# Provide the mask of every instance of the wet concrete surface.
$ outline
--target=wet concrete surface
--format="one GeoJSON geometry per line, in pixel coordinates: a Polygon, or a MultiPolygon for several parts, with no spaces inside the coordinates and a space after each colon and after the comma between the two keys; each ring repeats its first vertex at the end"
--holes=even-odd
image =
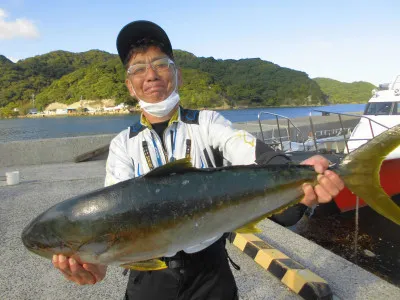
{"type": "MultiPolygon", "coordinates": [[[[400,226],[383,217],[368,207],[363,207],[359,209],[359,228],[357,236],[356,231],[355,210],[341,214],[334,203],[321,205],[315,209],[311,216],[305,216],[292,230],[302,236],[365,269],[385,280],[399,287],[400,287],[400,226]],[[357,247],[355,247],[356,235],[357,237],[357,247]]],[[[400,204],[400,195],[392,197],[399,206],[400,204]]]]}

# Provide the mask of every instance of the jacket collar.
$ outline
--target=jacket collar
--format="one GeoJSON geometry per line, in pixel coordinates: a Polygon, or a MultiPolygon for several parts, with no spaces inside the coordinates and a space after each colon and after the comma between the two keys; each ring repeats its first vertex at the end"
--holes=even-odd
{"type": "MultiPolygon", "coordinates": [[[[169,121],[168,126],[172,125],[173,123],[181,121],[181,112],[182,108],[180,105],[173,115],[169,121]]],[[[145,114],[141,113],[140,122],[142,125],[147,127],[150,129],[152,129],[152,125],[151,124],[144,115],[145,114]]]]}

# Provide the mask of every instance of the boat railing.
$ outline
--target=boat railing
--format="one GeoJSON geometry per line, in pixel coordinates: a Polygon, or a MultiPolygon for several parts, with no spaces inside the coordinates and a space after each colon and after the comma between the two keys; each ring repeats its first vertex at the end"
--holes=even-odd
{"type": "Polygon", "coordinates": [[[315,135],[317,139],[319,139],[333,137],[343,136],[343,133],[347,135],[351,133],[354,127],[345,127],[343,128],[339,128],[325,129],[315,130],[315,135]]]}
{"type": "MultiPolygon", "coordinates": [[[[368,120],[372,138],[375,136],[373,123],[387,129],[388,127],[364,115],[349,113],[342,113],[313,109],[309,115],[310,130],[306,139],[302,131],[293,123],[291,119],[285,116],[269,112],[263,111],[258,113],[258,122],[262,140],[272,147],[287,152],[293,152],[293,144],[302,145],[297,147],[305,151],[316,152],[320,152],[333,151],[337,153],[346,151],[349,153],[348,141],[367,141],[371,138],[350,138],[352,132],[354,127],[345,126],[344,116],[350,117],[363,118],[368,120]],[[312,112],[317,112],[322,114],[322,116],[337,115],[340,124],[338,128],[317,130],[312,118],[312,112]],[[277,125],[265,124],[263,125],[274,127],[268,131],[271,137],[266,137],[262,122],[262,115],[269,115],[274,117],[277,125]],[[282,119],[288,125],[281,125],[282,119]]],[[[304,132],[304,125],[302,126],[304,132]]]]}
{"type": "Polygon", "coordinates": [[[270,145],[274,147],[280,146],[280,150],[284,150],[283,141],[288,140],[289,150],[292,151],[292,146],[291,142],[293,137],[291,133],[291,125],[295,132],[295,140],[297,142],[299,138],[305,149],[304,139],[301,130],[293,124],[293,122],[288,117],[281,115],[269,112],[262,111],[258,113],[258,121],[260,129],[261,136],[263,141],[270,145]],[[261,120],[262,115],[269,115],[274,116],[276,121],[277,126],[278,138],[275,137],[275,131],[273,128],[272,131],[271,138],[265,138],[261,120]],[[287,127],[285,128],[287,136],[281,136],[281,130],[280,126],[279,119],[284,119],[287,123],[287,127]],[[279,141],[278,143],[277,138],[279,141]]]}
{"type": "MultiPolygon", "coordinates": [[[[367,138],[363,139],[356,138],[358,139],[348,137],[347,138],[345,133],[347,128],[344,127],[343,122],[342,116],[346,116],[362,118],[367,119],[369,124],[370,129],[372,138],[376,137],[375,136],[373,126],[372,124],[374,123],[387,129],[389,129],[389,127],[378,122],[364,115],[362,115],[347,113],[332,112],[328,111],[320,110],[313,109],[314,112],[319,112],[323,115],[328,115],[333,114],[338,116],[340,124],[340,128],[343,133],[343,139],[347,153],[349,153],[349,149],[348,144],[349,141],[367,141],[371,139],[367,138]]],[[[318,151],[318,139],[315,133],[316,133],[312,119],[312,114],[310,111],[310,120],[311,132],[314,144],[316,151],[318,151]]]]}
{"type": "Polygon", "coordinates": [[[393,90],[399,89],[400,87],[400,75],[396,75],[395,79],[393,81],[391,88],[393,90]]]}

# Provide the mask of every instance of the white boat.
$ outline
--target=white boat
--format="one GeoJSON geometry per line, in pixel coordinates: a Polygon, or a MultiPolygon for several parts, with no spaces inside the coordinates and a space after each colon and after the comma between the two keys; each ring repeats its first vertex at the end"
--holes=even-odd
{"type": "MultiPolygon", "coordinates": [[[[351,152],[382,132],[400,123],[400,74],[394,77],[393,82],[386,84],[381,84],[378,89],[374,89],[372,92],[373,95],[366,106],[364,113],[360,120],[360,121],[353,131],[348,142],[348,151],[351,152]]],[[[388,155],[386,159],[400,158],[400,147],[399,147],[388,155]]]]}
{"type": "MultiPolygon", "coordinates": [[[[279,149],[284,151],[295,160],[302,161],[298,158],[304,159],[326,148],[323,146],[331,142],[337,143],[341,143],[344,150],[340,151],[339,157],[343,157],[347,153],[352,151],[384,131],[400,123],[400,75],[397,75],[391,83],[380,85],[378,89],[372,91],[372,96],[367,104],[363,115],[359,116],[360,120],[348,138],[347,132],[342,125],[341,133],[333,137],[322,138],[318,138],[313,127],[310,116],[310,122],[312,134],[312,138],[305,141],[293,142],[293,137],[288,134],[286,142],[281,140],[286,137],[272,138],[279,149]]],[[[380,173],[381,184],[385,191],[391,196],[400,195],[400,190],[398,170],[400,169],[400,146],[388,155],[382,165],[380,173]]],[[[343,212],[355,209],[357,201],[355,196],[346,187],[335,199],[336,206],[343,212]]],[[[288,120],[288,127],[291,124],[301,136],[300,130],[294,125],[288,117],[273,114],[277,119],[278,124],[278,117],[288,120]]],[[[318,111],[326,114],[337,114],[340,120],[340,116],[358,116],[353,114],[337,113],[318,111]]],[[[266,142],[262,133],[261,122],[259,113],[259,124],[262,137],[266,142]]],[[[359,206],[367,205],[360,199],[359,206]]],[[[261,112],[267,114],[272,114],[267,112],[261,112]]],[[[327,157],[332,161],[331,157],[327,157]]]]}
{"type": "MultiPolygon", "coordinates": [[[[371,139],[390,128],[396,125],[400,124],[400,75],[396,75],[391,83],[379,85],[379,88],[372,91],[372,96],[366,106],[365,110],[358,123],[352,132],[350,138],[347,142],[347,148],[344,153],[353,151],[371,139]]],[[[388,195],[395,196],[400,194],[399,178],[398,171],[400,168],[400,145],[386,157],[381,167],[380,174],[380,180],[382,186],[388,195]]],[[[343,211],[352,210],[355,206],[355,197],[350,191],[345,188],[335,199],[337,206],[343,211]]],[[[360,200],[360,206],[365,206],[364,202],[360,200]]]]}

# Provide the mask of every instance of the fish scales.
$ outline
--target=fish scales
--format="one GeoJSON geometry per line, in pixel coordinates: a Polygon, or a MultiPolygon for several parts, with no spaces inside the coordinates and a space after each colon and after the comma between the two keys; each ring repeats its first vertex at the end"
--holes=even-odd
{"type": "Polygon", "coordinates": [[[244,225],[249,221],[264,215],[285,205],[302,194],[300,187],[305,180],[313,180],[316,174],[311,167],[298,165],[282,166],[252,167],[247,166],[205,170],[178,174],[171,174],[161,177],[144,177],[133,179],[71,199],[56,205],[34,220],[34,231],[45,233],[46,240],[35,247],[40,248],[47,244],[65,255],[79,257],[87,262],[100,263],[117,263],[141,259],[156,248],[155,257],[169,253],[173,253],[244,225]],[[286,202],[282,200],[282,190],[278,188],[284,184],[288,185],[291,194],[286,202]],[[291,182],[295,185],[289,187],[291,182]]]}

